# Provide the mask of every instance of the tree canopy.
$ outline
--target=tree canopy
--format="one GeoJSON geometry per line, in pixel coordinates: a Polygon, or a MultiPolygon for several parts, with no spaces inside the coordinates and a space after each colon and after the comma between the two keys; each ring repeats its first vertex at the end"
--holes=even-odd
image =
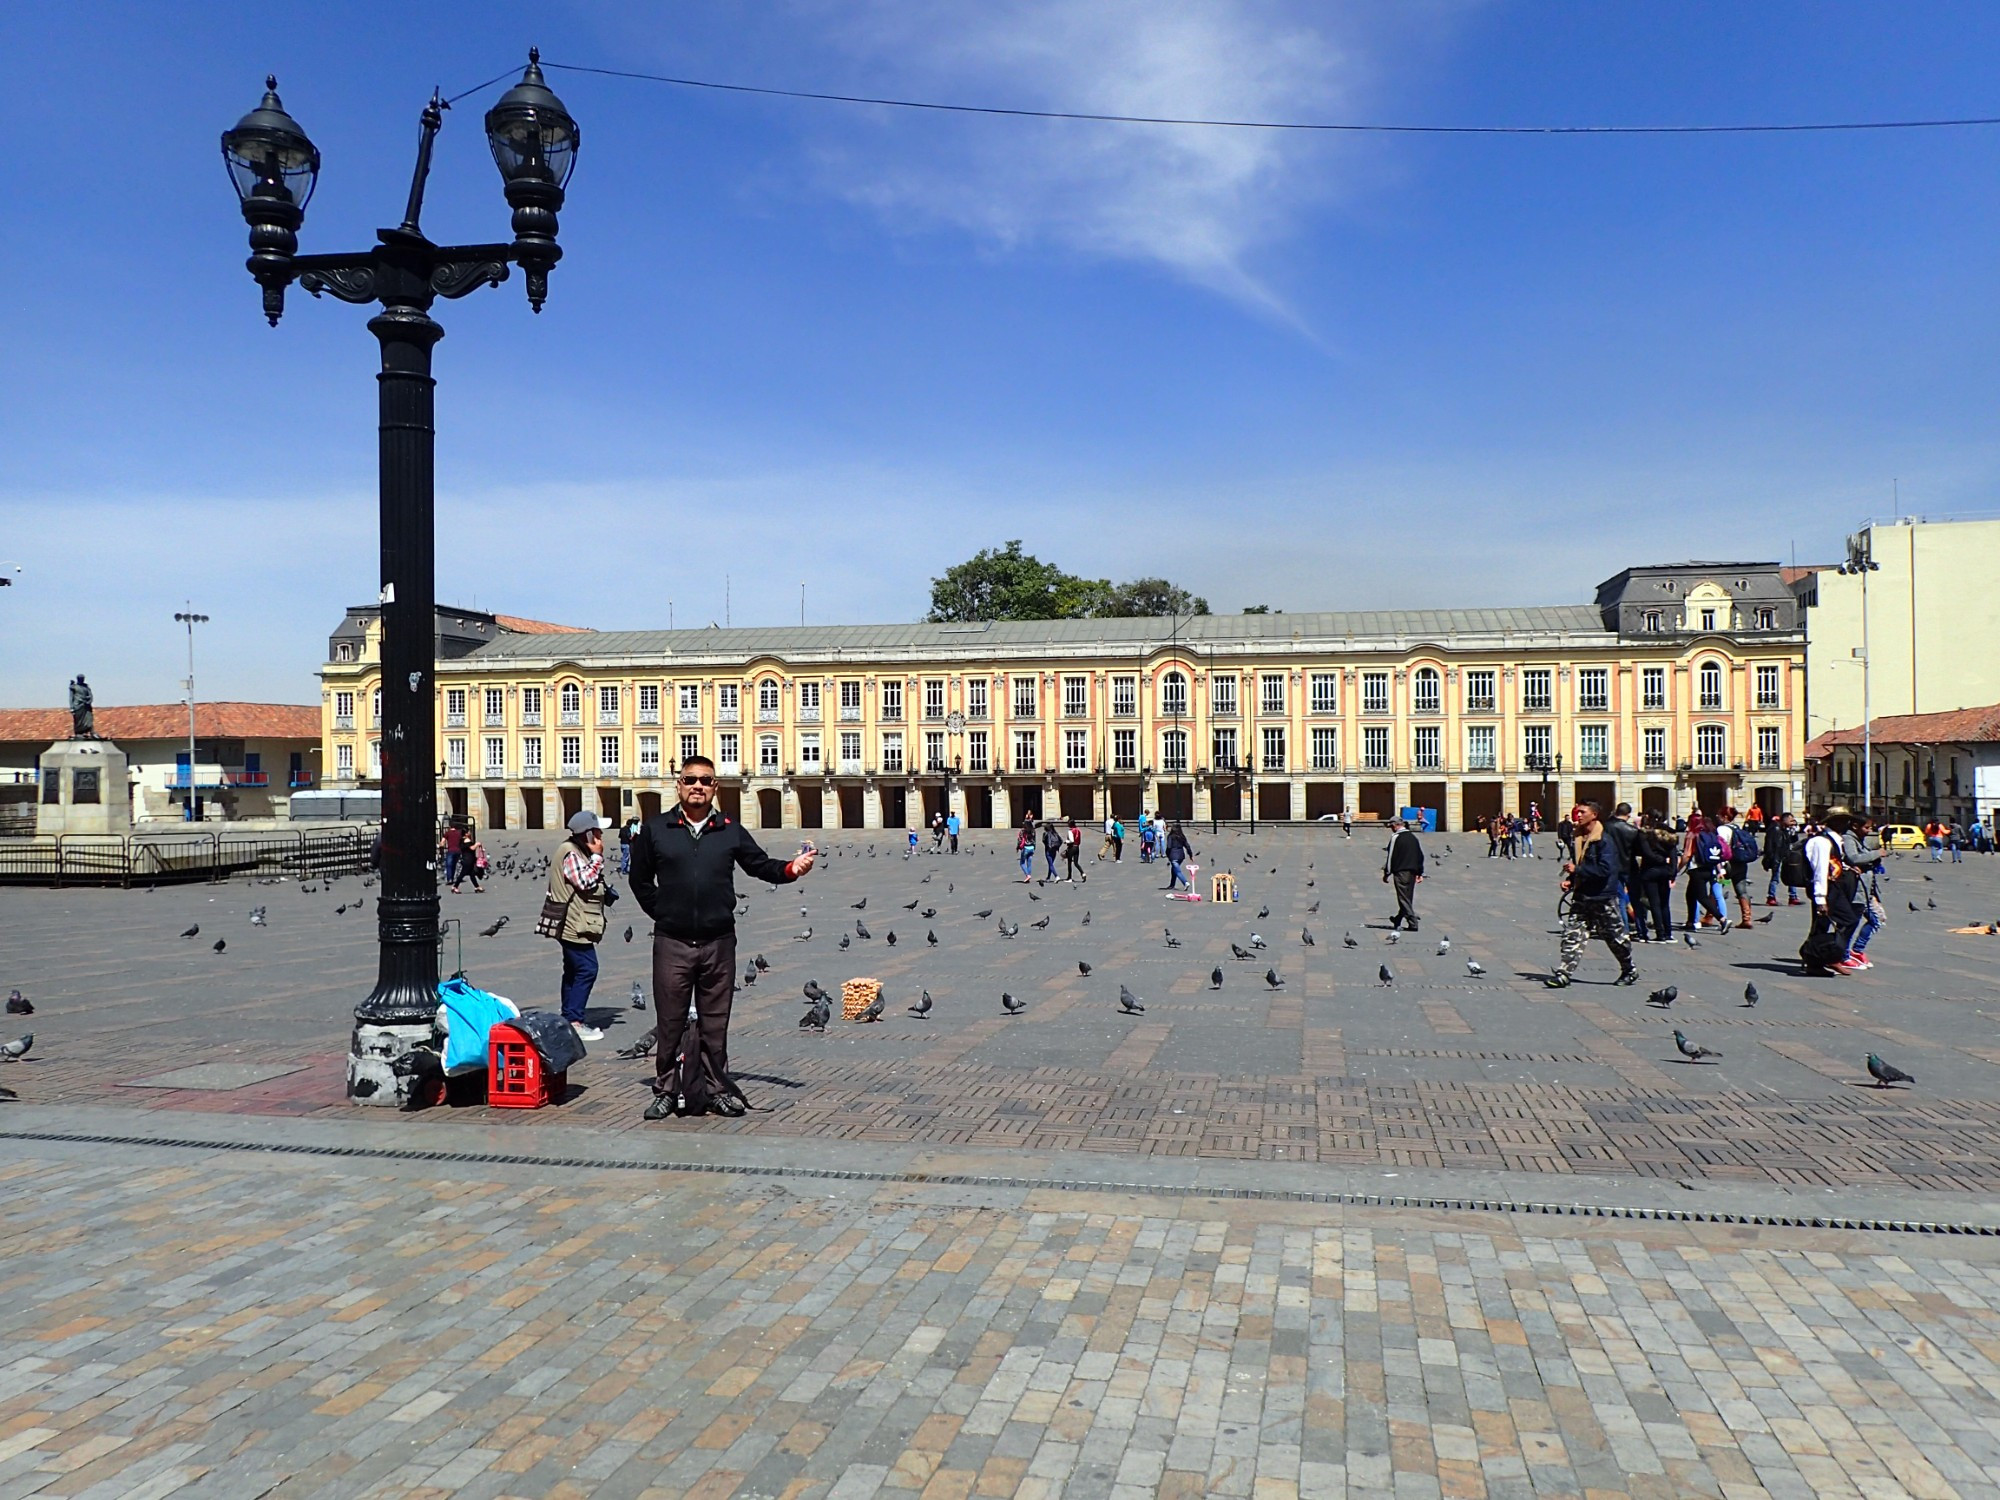
{"type": "Polygon", "coordinates": [[[997,549],[987,547],[933,579],[929,622],[953,622],[1155,616],[1209,613],[1207,601],[1164,579],[1145,578],[1114,585],[1109,580],[1081,578],[1025,552],[1018,538],[997,549]]]}

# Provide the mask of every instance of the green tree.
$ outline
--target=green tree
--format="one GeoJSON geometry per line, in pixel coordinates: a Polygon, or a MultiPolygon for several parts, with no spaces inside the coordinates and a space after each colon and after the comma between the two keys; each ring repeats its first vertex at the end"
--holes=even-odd
{"type": "Polygon", "coordinates": [[[1184,588],[1159,578],[1142,578],[1119,584],[1111,588],[1095,614],[1105,617],[1152,617],[1193,614],[1205,615],[1210,612],[1208,602],[1184,588]]]}
{"type": "Polygon", "coordinates": [[[1109,581],[1082,579],[1024,552],[1018,538],[999,549],[985,548],[933,581],[929,622],[954,622],[1083,618],[1093,614],[1110,591],[1109,581]]]}
{"type": "Polygon", "coordinates": [[[1273,613],[1272,608],[1267,603],[1251,606],[1245,606],[1241,612],[1247,615],[1260,615],[1273,613]]]}

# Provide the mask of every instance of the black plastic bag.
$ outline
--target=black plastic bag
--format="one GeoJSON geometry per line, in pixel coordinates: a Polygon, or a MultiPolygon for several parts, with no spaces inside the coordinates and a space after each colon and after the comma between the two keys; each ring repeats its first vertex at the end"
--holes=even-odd
{"type": "Polygon", "coordinates": [[[517,1018],[505,1023],[516,1027],[526,1034],[538,1052],[545,1072],[551,1075],[562,1073],[587,1055],[583,1041],[577,1036],[573,1027],[558,1014],[526,1008],[517,1018]]]}

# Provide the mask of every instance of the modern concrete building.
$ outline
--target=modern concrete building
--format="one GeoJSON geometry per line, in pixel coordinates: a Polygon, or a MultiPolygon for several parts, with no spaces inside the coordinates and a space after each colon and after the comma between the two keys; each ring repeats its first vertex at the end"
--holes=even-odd
{"type": "MultiPolygon", "coordinates": [[[[2000,703],[1941,713],[1879,717],[1872,721],[1867,739],[1873,761],[1869,812],[1883,822],[1923,824],[1935,819],[1956,821],[1961,827],[1976,818],[1990,821],[2000,809],[2000,703]]],[[[1858,808],[1863,803],[1860,768],[1865,742],[1861,727],[1823,732],[1808,745],[1808,806],[1819,808],[1842,802],[1858,808]]]]}
{"type": "MultiPolygon", "coordinates": [[[[1025,811],[1134,819],[1143,808],[1202,819],[1308,820],[1349,808],[1369,819],[1412,805],[1436,808],[1449,828],[1538,802],[1548,812],[1584,795],[1672,813],[1728,802],[1790,808],[1804,797],[1804,640],[1797,600],[1774,563],[1696,563],[1626,570],[1601,586],[1594,604],[1549,607],[600,633],[505,627],[503,617],[440,609],[456,634],[436,673],[442,807],[489,828],[554,828],[586,804],[615,818],[671,803],[673,770],[694,752],[714,758],[725,781],[721,802],[753,827],[903,828],[950,807],[974,827],[1017,822],[1025,811]]],[[[379,774],[377,627],[358,609],[333,636],[323,674],[323,758],[334,786],[365,784],[379,774]]]]}
{"type": "Polygon", "coordinates": [[[1949,712],[2000,701],[2000,590],[1994,583],[2000,559],[2000,520],[1938,521],[1901,518],[1868,524],[1855,535],[1856,550],[1876,565],[1865,573],[1820,567],[1794,585],[1806,607],[1810,734],[1859,726],[1864,718],[1863,588],[1867,601],[1866,664],[1868,711],[1877,717],[1949,712]]]}

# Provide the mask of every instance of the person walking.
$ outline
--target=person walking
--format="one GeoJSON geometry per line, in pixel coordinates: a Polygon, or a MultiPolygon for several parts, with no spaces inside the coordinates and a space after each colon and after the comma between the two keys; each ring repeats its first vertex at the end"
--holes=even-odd
{"type": "Polygon", "coordinates": [[[461,880],[461,864],[465,839],[464,830],[456,823],[448,823],[443,835],[445,883],[457,894],[461,880]]]}
{"type": "MultiPolygon", "coordinates": [[[[1761,860],[1762,866],[1770,872],[1765,905],[1770,908],[1778,905],[1777,894],[1786,857],[1799,838],[1796,816],[1788,812],[1770,820],[1765,832],[1761,860]]],[[[1797,888],[1787,887],[1788,904],[1796,906],[1803,903],[1797,888]]]]}
{"type": "Polygon", "coordinates": [[[1811,831],[1804,841],[1803,854],[1809,872],[1813,917],[1807,938],[1798,953],[1807,975],[1849,975],[1855,971],[1847,958],[1858,916],[1853,903],[1859,880],[1844,864],[1841,851],[1853,818],[1849,808],[1837,805],[1826,812],[1824,828],[1811,831]]]}
{"type": "Polygon", "coordinates": [[[483,880],[489,868],[487,851],[482,841],[475,838],[463,856],[467,875],[471,882],[475,894],[483,893],[483,880]]]}
{"type": "Polygon", "coordinates": [[[620,873],[629,875],[630,867],[630,848],[640,826],[640,820],[635,812],[620,826],[619,836],[620,846],[620,873]]]}
{"type": "Polygon", "coordinates": [[[654,1097],[644,1113],[647,1120],[665,1119],[672,1114],[690,1000],[697,1015],[696,1043],[715,1094],[713,1106],[718,1113],[740,1118],[749,1105],[728,1067],[728,1031],[737,972],[734,870],[775,885],[794,882],[813,869],[817,853],[808,841],[789,862],[768,855],[733,818],[715,808],[716,767],[704,756],[685,759],[677,777],[678,805],[646,821],[634,842],[631,883],[635,899],[654,924],[652,969],[657,1035],[654,1097]]]}
{"type": "Polygon", "coordinates": [[[1718,836],[1708,825],[1704,814],[1697,810],[1689,816],[1687,831],[1682,842],[1679,868],[1686,877],[1686,932],[1696,931],[1698,913],[1712,917],[1725,935],[1731,926],[1716,892],[1717,875],[1725,857],[1725,850],[1718,836]]]}
{"type": "Polygon", "coordinates": [[[1867,955],[1868,945],[1874,936],[1886,923],[1886,913],[1880,898],[1879,879],[1884,853],[1880,840],[1873,836],[1871,820],[1864,815],[1857,815],[1841,838],[1840,861],[1855,875],[1855,887],[1852,897],[1855,909],[1855,926],[1847,944],[1846,961],[1851,970],[1871,970],[1875,965],[1867,955]]]}
{"type": "Polygon", "coordinates": [[[1067,882],[1084,883],[1088,880],[1080,868],[1082,833],[1075,819],[1072,815],[1066,822],[1066,827],[1062,830],[1064,841],[1063,855],[1066,868],[1063,879],[1067,882]]]}
{"type": "Polygon", "coordinates": [[[1390,822],[1392,837],[1385,849],[1383,881],[1393,884],[1397,902],[1397,911],[1390,924],[1392,932],[1407,923],[1408,931],[1419,931],[1419,920],[1415,905],[1416,886],[1424,879],[1425,857],[1417,836],[1400,818],[1390,822]]]}
{"type": "Polygon", "coordinates": [[[946,820],[946,830],[949,842],[949,852],[955,856],[959,851],[959,842],[962,825],[960,815],[954,810],[946,820]]]}
{"type": "Polygon", "coordinates": [[[1638,870],[1637,898],[1634,903],[1635,914],[1634,933],[1638,942],[1670,943],[1673,939],[1673,921],[1671,913],[1671,886],[1678,867],[1678,842],[1659,814],[1655,813],[1648,816],[1635,841],[1638,870]],[[1651,926],[1651,938],[1647,936],[1648,918],[1651,926]]]}
{"type": "Polygon", "coordinates": [[[1017,838],[1017,855],[1022,883],[1031,883],[1035,848],[1035,821],[1033,811],[1024,814],[1017,838]]]}
{"type": "Polygon", "coordinates": [[[938,853],[942,851],[946,834],[945,819],[942,812],[934,812],[931,824],[931,830],[933,841],[933,852],[938,853]]]}
{"type": "Polygon", "coordinates": [[[1344,805],[1340,814],[1340,824],[1344,838],[1351,839],[1352,833],[1352,818],[1351,813],[1344,805]]]}
{"type": "Polygon", "coordinates": [[[562,952],[561,1013],[578,1037],[586,1041],[602,1040],[603,1032],[587,1023],[588,1001],[599,971],[597,945],[606,928],[606,908],[617,900],[617,892],[607,884],[604,873],[604,821],[595,813],[580,810],[567,821],[567,837],[553,856],[544,902],[544,921],[555,929],[538,928],[557,939],[562,952]],[[560,917],[552,915],[559,905],[560,917]]]}
{"type": "Polygon", "coordinates": [[[1054,819],[1046,819],[1041,826],[1041,841],[1046,864],[1046,871],[1042,882],[1043,886],[1057,878],[1057,865],[1066,844],[1063,835],[1054,819]]]}
{"type": "Polygon", "coordinates": [[[1568,987],[1588,939],[1602,940],[1621,964],[1615,984],[1629,986],[1638,981],[1622,913],[1611,897],[1620,872],[1622,858],[1617,842],[1608,834],[1600,804],[1589,800],[1574,807],[1570,820],[1575,833],[1575,859],[1564,863],[1561,886],[1570,898],[1562,919],[1557,966],[1544,982],[1551,990],[1568,987]]]}
{"type": "Polygon", "coordinates": [[[1193,857],[1193,851],[1180,821],[1175,819],[1169,827],[1165,839],[1165,853],[1170,866],[1169,885],[1164,889],[1170,892],[1182,885],[1192,893],[1192,885],[1188,867],[1193,857]]]}
{"type": "Polygon", "coordinates": [[[1733,892],[1738,910],[1738,925],[1747,927],[1753,920],[1753,905],[1749,887],[1748,873],[1751,862],[1761,857],[1761,850],[1754,831],[1733,807],[1725,807],[1718,834],[1725,848],[1726,860],[1719,873],[1722,881],[1721,902],[1726,907],[1733,892]]]}

